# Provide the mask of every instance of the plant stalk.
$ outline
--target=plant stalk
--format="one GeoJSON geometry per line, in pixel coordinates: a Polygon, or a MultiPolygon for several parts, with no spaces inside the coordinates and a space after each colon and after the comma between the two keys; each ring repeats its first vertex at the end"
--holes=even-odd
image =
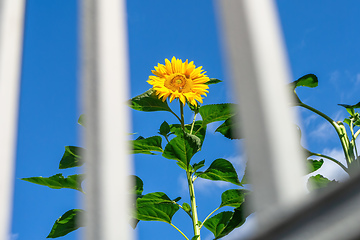
{"type": "Polygon", "coordinates": [[[187,171],[187,177],[189,190],[191,207],[192,215],[193,228],[194,232],[194,236],[195,236],[199,235],[198,239],[196,240],[200,240],[200,231],[200,227],[198,223],[198,219],[196,201],[194,187],[190,172],[187,171]]]}

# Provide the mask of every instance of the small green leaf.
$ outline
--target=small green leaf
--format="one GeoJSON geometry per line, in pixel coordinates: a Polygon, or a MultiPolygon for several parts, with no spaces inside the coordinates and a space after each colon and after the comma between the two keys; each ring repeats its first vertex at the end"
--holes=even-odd
{"type": "Polygon", "coordinates": [[[214,216],[206,220],[208,221],[204,222],[204,226],[214,234],[216,240],[219,236],[220,237],[223,231],[229,223],[234,213],[230,211],[223,211],[225,212],[221,212],[214,216]]]}
{"type": "Polygon", "coordinates": [[[226,120],[232,116],[236,114],[234,110],[236,105],[234,104],[227,103],[225,104],[218,104],[204,105],[200,107],[199,112],[202,118],[203,123],[201,124],[206,125],[213,122],[226,120]]]}
{"type": "Polygon", "coordinates": [[[243,184],[249,184],[248,179],[248,173],[247,168],[245,168],[243,177],[240,183],[243,184]]]}
{"type": "Polygon", "coordinates": [[[220,207],[228,206],[238,208],[245,200],[245,195],[250,193],[249,192],[248,190],[240,189],[229,189],[231,190],[227,190],[221,194],[221,203],[220,207]]]}
{"type": "Polygon", "coordinates": [[[206,165],[204,165],[205,161],[206,160],[203,160],[198,163],[194,163],[193,166],[192,164],[194,171],[196,171],[206,165]]]}
{"type": "Polygon", "coordinates": [[[345,118],[343,122],[349,125],[350,127],[351,122],[352,121],[348,118],[345,118]]]}
{"type": "Polygon", "coordinates": [[[57,238],[65,235],[79,228],[84,226],[82,221],[80,221],[83,217],[84,211],[80,209],[72,209],[63,214],[61,217],[56,220],[52,228],[50,234],[46,237],[49,238],[57,238]]]}
{"type": "Polygon", "coordinates": [[[182,206],[184,210],[185,211],[189,213],[191,210],[191,208],[189,204],[185,202],[182,204],[182,206]]]}
{"type": "Polygon", "coordinates": [[[324,161],[323,159],[319,160],[313,160],[309,159],[308,161],[307,159],[307,163],[308,173],[309,173],[313,172],[317,170],[323,165],[324,161]]]}
{"type": "Polygon", "coordinates": [[[138,220],[149,221],[160,221],[170,223],[174,214],[178,211],[179,207],[176,203],[175,205],[172,200],[164,193],[158,192],[153,193],[145,194],[142,198],[138,198],[136,202],[136,217],[138,220]]]}
{"type": "Polygon", "coordinates": [[[355,114],[355,113],[354,109],[356,108],[360,108],[360,102],[358,102],[358,103],[354,105],[342,104],[337,104],[339,105],[345,108],[346,108],[347,112],[352,116],[356,115],[355,114]]]}
{"type": "Polygon", "coordinates": [[[316,75],[312,74],[308,74],[304,76],[293,82],[292,84],[294,88],[294,89],[300,86],[303,86],[313,88],[318,86],[318,79],[316,75]]]}
{"type": "Polygon", "coordinates": [[[222,159],[216,159],[205,172],[199,172],[195,173],[197,176],[206,179],[213,180],[217,181],[217,180],[229,182],[237,185],[242,186],[238,178],[238,176],[235,169],[232,164],[228,160],[222,159]]]}
{"type": "Polygon", "coordinates": [[[182,197],[178,197],[174,199],[171,201],[177,202],[182,199],[180,198],[182,197]]]}
{"type": "Polygon", "coordinates": [[[237,116],[233,116],[229,118],[216,129],[215,132],[218,132],[222,134],[226,137],[230,139],[241,139],[241,136],[238,136],[238,129],[239,123],[237,120],[237,116]]]}
{"type": "Polygon", "coordinates": [[[161,125],[159,130],[159,134],[164,136],[166,137],[168,136],[170,132],[170,127],[169,125],[165,120],[161,125]]]}
{"type": "Polygon", "coordinates": [[[142,138],[135,140],[132,141],[133,145],[133,153],[154,154],[153,151],[159,152],[163,152],[162,145],[161,147],[162,139],[160,136],[154,136],[152,137],[146,138],[142,138]]]}
{"type": "Polygon", "coordinates": [[[65,151],[61,160],[59,164],[59,169],[65,169],[69,168],[76,167],[83,165],[82,156],[81,157],[82,152],[86,149],[80,148],[82,147],[69,146],[65,146],[65,151]]]}
{"type": "Polygon", "coordinates": [[[210,78],[210,80],[204,84],[208,85],[215,84],[222,82],[221,80],[214,78],[210,78]]]}
{"type": "MultiPolygon", "coordinates": [[[[195,137],[196,135],[201,141],[201,146],[205,138],[206,132],[206,126],[207,125],[203,126],[202,121],[196,121],[193,128],[192,135],[193,135],[196,133],[195,137]]],[[[170,131],[174,133],[177,136],[181,136],[183,135],[183,131],[180,124],[173,124],[171,125],[170,126],[170,131]]],[[[185,131],[190,134],[192,124],[188,124],[183,127],[185,127],[185,131]]]]}
{"type": "Polygon", "coordinates": [[[81,185],[81,184],[85,177],[85,174],[82,174],[70,175],[66,178],[60,173],[47,178],[42,177],[38,177],[22,178],[20,179],[22,180],[41,185],[47,186],[54,189],[59,189],[66,188],[78,190],[78,191],[83,192],[81,185]]]}
{"type": "Polygon", "coordinates": [[[78,120],[78,124],[79,124],[83,126],[85,126],[84,121],[85,115],[83,114],[81,114],[78,120]]]}
{"type": "Polygon", "coordinates": [[[319,190],[335,184],[338,183],[338,182],[334,180],[332,181],[323,176],[319,174],[315,175],[317,176],[313,176],[309,178],[308,183],[308,189],[311,191],[315,190],[319,190]]]}
{"type": "Polygon", "coordinates": [[[200,149],[201,143],[200,139],[194,135],[190,135],[190,134],[184,132],[182,136],[178,136],[172,139],[166,146],[164,150],[163,155],[165,158],[172,159],[180,161],[186,165],[184,166],[189,166],[190,162],[191,159],[196,152],[200,149]]]}
{"type": "Polygon", "coordinates": [[[130,107],[134,109],[135,110],[148,112],[157,111],[167,111],[171,112],[171,110],[168,105],[166,101],[163,101],[158,98],[154,90],[153,89],[149,89],[148,91],[135,97],[130,100],[130,107]]]}
{"type": "Polygon", "coordinates": [[[133,181],[134,185],[133,192],[137,195],[141,195],[143,191],[143,181],[138,176],[132,175],[131,177],[135,179],[133,181]]]}
{"type": "Polygon", "coordinates": [[[195,240],[199,239],[200,235],[196,235],[190,240],[195,240]]]}

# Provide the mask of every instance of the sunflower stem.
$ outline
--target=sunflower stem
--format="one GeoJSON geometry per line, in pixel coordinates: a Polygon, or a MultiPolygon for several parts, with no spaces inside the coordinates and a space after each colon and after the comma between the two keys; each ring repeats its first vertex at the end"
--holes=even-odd
{"type": "Polygon", "coordinates": [[[180,104],[180,110],[181,116],[180,123],[181,121],[181,126],[184,132],[185,132],[184,121],[184,107],[183,103],[179,100],[180,104]]]}
{"type": "Polygon", "coordinates": [[[200,240],[200,228],[198,221],[197,209],[195,195],[194,187],[193,182],[191,178],[191,174],[188,170],[187,173],[187,177],[189,190],[191,206],[192,216],[193,228],[194,232],[194,236],[199,236],[196,240],[200,240]]]}
{"type": "Polygon", "coordinates": [[[192,124],[190,132],[190,134],[192,134],[194,127],[195,121],[197,114],[198,113],[195,113],[192,124]]]}

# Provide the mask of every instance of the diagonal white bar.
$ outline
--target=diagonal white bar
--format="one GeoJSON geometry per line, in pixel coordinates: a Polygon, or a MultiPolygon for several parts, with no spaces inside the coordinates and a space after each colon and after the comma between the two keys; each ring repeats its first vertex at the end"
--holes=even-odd
{"type": "Polygon", "coordinates": [[[304,199],[305,189],[301,179],[305,174],[305,162],[299,147],[299,141],[294,124],[295,115],[289,107],[292,101],[287,84],[291,78],[289,73],[273,0],[227,0],[218,2],[220,9],[220,15],[223,19],[223,25],[229,63],[236,90],[241,123],[241,130],[245,140],[249,169],[249,176],[254,192],[252,201],[260,228],[269,227],[275,220],[280,218],[279,213],[288,211],[300,203],[304,199]]]}
{"type": "Polygon", "coordinates": [[[2,0],[0,3],[0,115],[0,154],[1,158],[0,179],[0,239],[8,239],[10,235],[10,228],[12,207],[13,189],[13,175],[15,163],[15,159],[18,112],[19,93],[23,36],[23,28],[25,0],[2,0]]]}
{"type": "Polygon", "coordinates": [[[82,0],[83,28],[82,50],[83,54],[83,82],[85,101],[85,118],[86,132],[85,141],[86,151],[85,155],[87,179],[86,192],[86,210],[88,214],[86,220],[86,240],[105,240],[132,239],[132,230],[129,224],[131,206],[129,190],[129,177],[131,169],[128,140],[130,126],[129,117],[129,108],[127,104],[129,79],[126,12],[125,0],[82,0]]]}

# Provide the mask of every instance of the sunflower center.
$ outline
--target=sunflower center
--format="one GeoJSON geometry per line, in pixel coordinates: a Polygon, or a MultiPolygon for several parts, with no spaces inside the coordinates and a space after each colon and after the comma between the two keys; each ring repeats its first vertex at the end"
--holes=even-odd
{"type": "Polygon", "coordinates": [[[167,76],[165,81],[164,86],[173,91],[184,92],[188,92],[191,90],[192,82],[191,80],[186,78],[185,75],[178,73],[177,73],[169,76],[167,76]]]}

